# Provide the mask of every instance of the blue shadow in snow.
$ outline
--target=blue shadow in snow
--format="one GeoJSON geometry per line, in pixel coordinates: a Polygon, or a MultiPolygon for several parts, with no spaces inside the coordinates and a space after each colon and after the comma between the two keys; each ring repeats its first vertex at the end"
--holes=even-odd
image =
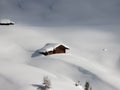
{"type": "Polygon", "coordinates": [[[30,56],[33,58],[38,56],[42,56],[43,54],[40,53],[39,50],[37,50],[30,56]]]}

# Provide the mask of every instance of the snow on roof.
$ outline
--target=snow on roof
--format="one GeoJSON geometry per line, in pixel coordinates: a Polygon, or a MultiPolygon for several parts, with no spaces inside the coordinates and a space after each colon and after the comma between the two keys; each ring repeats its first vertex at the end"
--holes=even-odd
{"type": "Polygon", "coordinates": [[[13,22],[9,19],[2,19],[1,18],[0,23],[15,23],[13,22]]]}
{"type": "Polygon", "coordinates": [[[69,47],[63,44],[57,43],[47,43],[43,48],[39,49],[39,53],[40,52],[53,51],[55,48],[61,45],[62,45],[66,48],[70,48],[69,47]]]}

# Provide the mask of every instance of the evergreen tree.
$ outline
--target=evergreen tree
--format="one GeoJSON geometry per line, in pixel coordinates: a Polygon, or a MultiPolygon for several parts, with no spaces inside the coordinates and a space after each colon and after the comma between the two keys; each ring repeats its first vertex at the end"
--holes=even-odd
{"type": "Polygon", "coordinates": [[[85,86],[85,90],[89,90],[90,85],[88,81],[86,81],[85,86]]]}

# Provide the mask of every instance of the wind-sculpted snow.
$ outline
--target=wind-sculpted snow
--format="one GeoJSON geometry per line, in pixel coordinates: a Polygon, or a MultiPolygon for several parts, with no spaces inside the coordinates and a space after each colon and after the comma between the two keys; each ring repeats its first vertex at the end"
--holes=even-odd
{"type": "Polygon", "coordinates": [[[17,90],[15,89],[20,90],[19,88],[21,87],[15,83],[9,78],[5,77],[4,75],[0,75],[0,90],[9,90],[7,89],[12,90],[17,90]]]}
{"type": "Polygon", "coordinates": [[[34,84],[41,85],[43,81],[43,77],[47,75],[50,79],[52,84],[52,90],[83,90],[84,85],[85,81],[89,81],[91,86],[92,86],[92,90],[120,90],[120,45],[120,1],[118,0],[58,0],[0,0],[0,19],[5,19],[3,20],[9,19],[16,24],[12,26],[0,26],[0,90],[35,90],[38,88],[31,86],[34,84]],[[46,56],[40,55],[37,50],[41,49],[46,43],[61,43],[65,44],[71,48],[66,54],[62,54],[46,56]],[[81,86],[75,88],[75,82],[80,80],[81,86]],[[36,25],[36,27],[33,26],[36,25]]]}
{"type": "Polygon", "coordinates": [[[23,23],[39,25],[62,25],[76,25],[87,24],[91,25],[91,24],[95,25],[98,24],[102,25],[107,24],[119,24],[120,19],[120,1],[118,0],[101,0],[97,1],[93,0],[56,0],[0,0],[0,18],[11,18],[19,23],[23,23]]]}
{"type": "Polygon", "coordinates": [[[51,80],[52,84],[52,89],[55,90],[82,90],[82,87],[75,87],[74,83],[78,80],[82,81],[81,82],[81,84],[84,88],[84,83],[88,80],[94,89],[101,90],[119,90],[120,80],[119,61],[120,63],[119,55],[120,51],[119,43],[120,45],[119,36],[119,29],[120,27],[93,27],[95,28],[87,27],[58,27],[54,28],[25,26],[23,25],[15,25],[13,26],[0,26],[0,88],[3,90],[16,90],[16,88],[18,88],[17,90],[35,90],[37,89],[31,85],[34,84],[42,84],[42,80],[44,76],[48,76],[51,80]],[[36,55],[35,57],[31,57],[34,52],[38,49],[42,48],[46,43],[63,43],[70,47],[70,49],[66,54],[50,55],[51,56],[36,55]],[[4,85],[2,84],[6,84],[6,88],[4,85]],[[103,49],[108,49],[106,50],[103,49]]]}
{"type": "MultiPolygon", "coordinates": [[[[114,90],[118,90],[117,89],[116,87],[111,85],[111,83],[109,83],[100,78],[99,75],[98,75],[97,75],[90,70],[88,71],[87,69],[83,68],[82,68],[80,64],[74,64],[66,61],[67,59],[70,60],[74,60],[75,63],[77,58],[74,57],[74,58],[68,55],[67,56],[65,55],[61,56],[61,54],[59,58],[59,56],[45,57],[39,57],[35,59],[30,61],[28,64],[33,66],[35,67],[42,68],[46,70],[51,72],[60,76],[60,75],[69,77],[70,78],[74,81],[80,80],[80,81],[83,86],[86,80],[90,81],[93,85],[96,85],[92,88],[96,89],[101,90],[97,87],[104,86],[104,89],[114,90]],[[61,60],[60,57],[63,57],[61,60]]],[[[87,67],[87,66],[88,65],[84,66],[87,67]]],[[[96,73],[98,74],[98,72],[96,73]]]]}

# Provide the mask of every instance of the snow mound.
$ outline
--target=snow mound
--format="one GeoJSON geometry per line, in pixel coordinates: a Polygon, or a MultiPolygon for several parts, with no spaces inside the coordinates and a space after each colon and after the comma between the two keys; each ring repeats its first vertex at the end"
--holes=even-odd
{"type": "Polygon", "coordinates": [[[37,27],[18,25],[16,25],[12,27],[4,27],[0,26],[0,74],[1,80],[0,87],[3,87],[2,90],[16,90],[16,88],[19,88],[19,90],[36,90],[36,87],[33,87],[32,84],[36,84],[41,85],[43,77],[47,76],[50,78],[52,85],[51,84],[52,90],[83,90],[84,84],[86,80],[89,81],[93,89],[100,90],[120,90],[119,83],[115,83],[120,81],[119,64],[120,60],[119,59],[120,48],[119,43],[119,31],[115,31],[117,32],[111,30],[111,32],[103,30],[104,29],[98,28],[94,29],[77,27],[79,28],[63,27],[64,28],[55,27],[57,28],[43,27],[37,27]],[[35,58],[31,58],[31,53],[38,48],[43,46],[43,45],[48,42],[56,42],[65,43],[71,47],[71,51],[69,53],[65,54],[46,56],[39,56],[35,58]],[[74,82],[78,81],[79,79],[81,83],[81,87],[76,87],[74,82]],[[106,47],[110,51],[104,52],[101,50],[106,47]],[[5,84],[9,87],[4,88],[4,84],[5,84]],[[62,29],[65,32],[61,32],[62,29]],[[60,34],[55,34],[58,33],[60,34]]]}

